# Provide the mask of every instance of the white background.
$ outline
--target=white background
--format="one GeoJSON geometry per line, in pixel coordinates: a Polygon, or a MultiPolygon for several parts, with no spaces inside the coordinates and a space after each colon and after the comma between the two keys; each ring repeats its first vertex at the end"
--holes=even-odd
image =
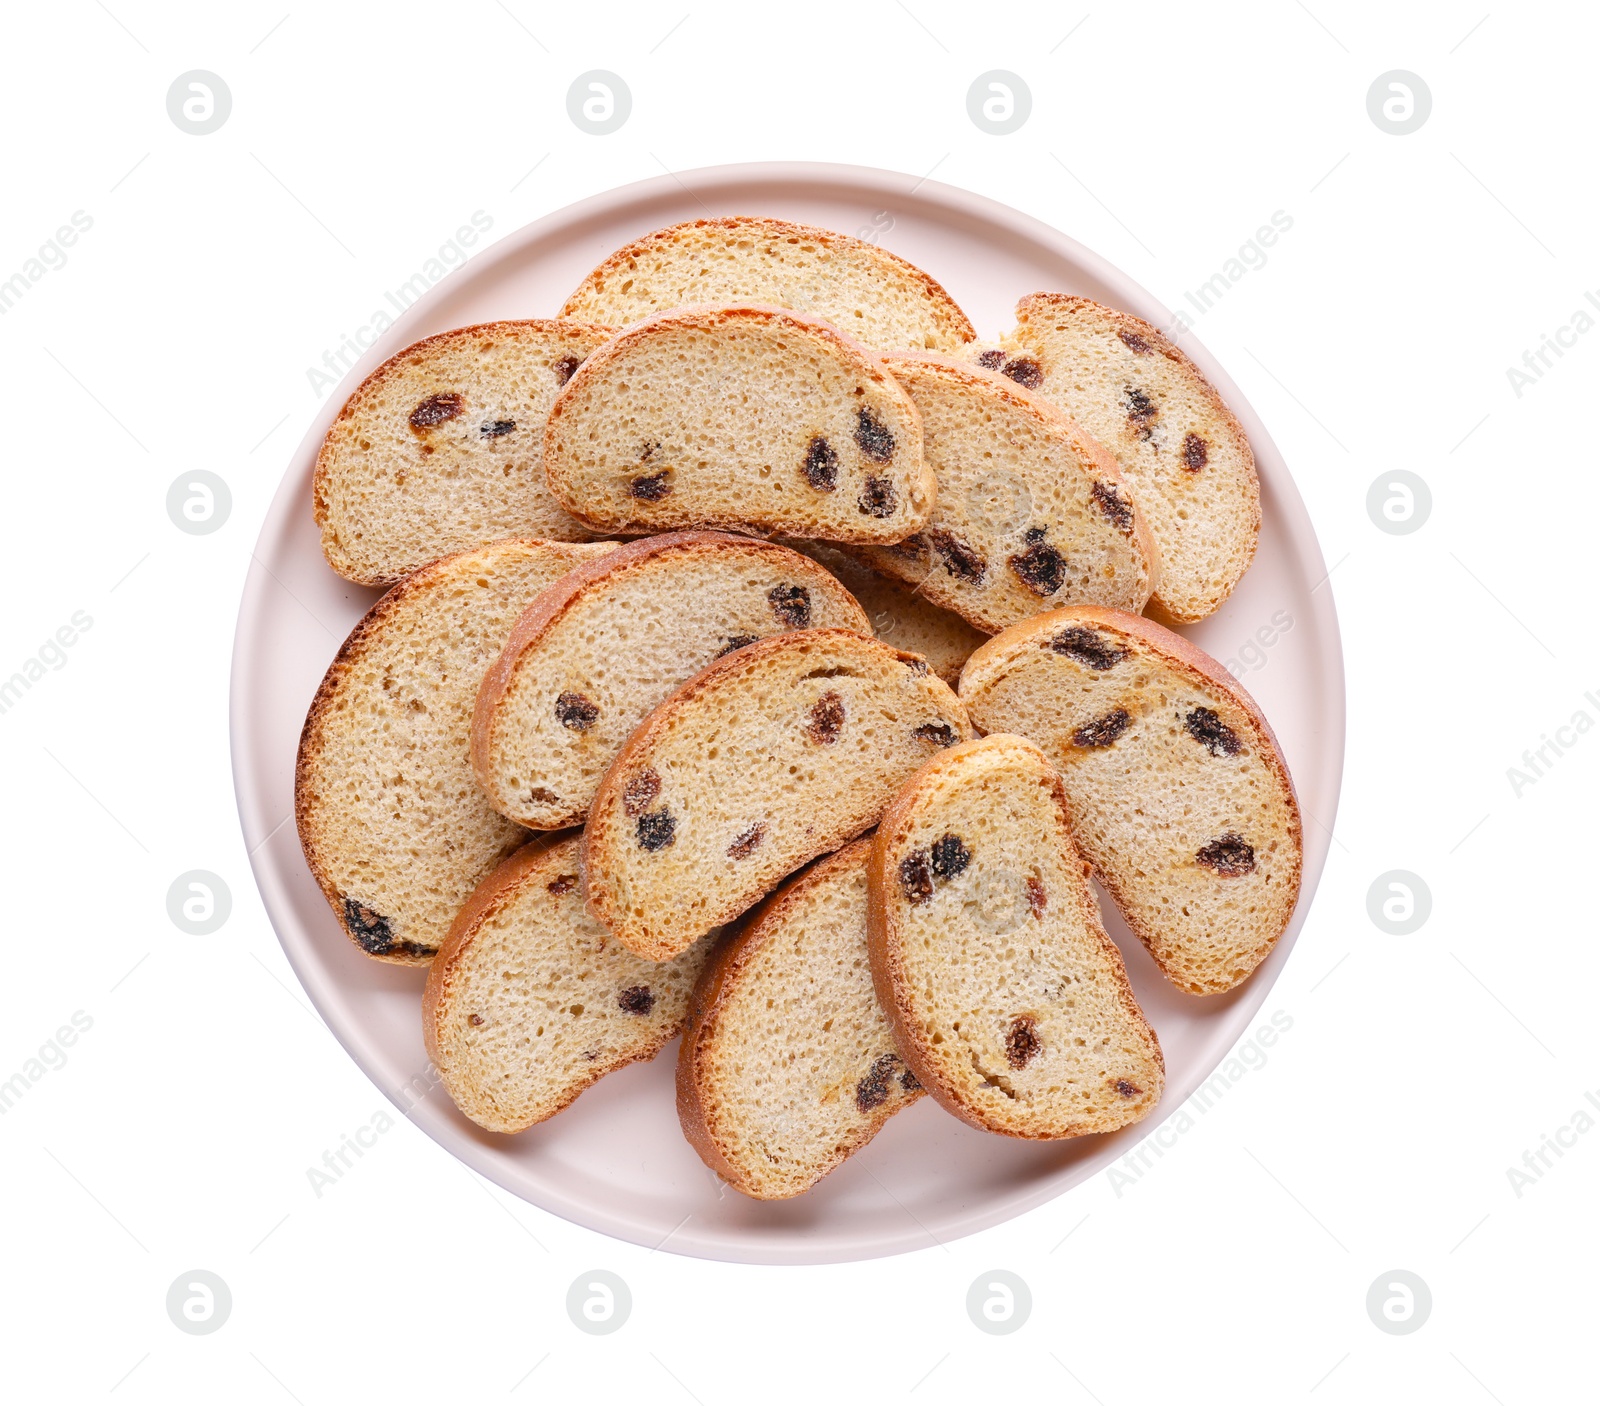
{"type": "Polygon", "coordinates": [[[304,1402],[474,1394],[550,1400],[1059,1400],[1540,1401],[1589,1392],[1599,1128],[1515,1189],[1507,1172],[1600,1092],[1594,915],[1574,889],[1593,866],[1594,731],[1515,795],[1506,771],[1580,709],[1600,721],[1591,572],[1597,336],[1585,336],[1518,396],[1506,372],[1596,295],[1592,11],[1561,7],[1297,3],[1096,7],[952,2],[551,6],[520,0],[305,8],[76,1],[9,12],[2,281],[81,209],[93,227],[0,318],[6,448],[0,677],[18,669],[79,610],[94,623],[1,720],[9,964],[0,1003],[0,1082],[81,1011],[92,1027],[0,1117],[6,1211],[0,1378],[19,1399],[304,1402]],[[1270,425],[1318,525],[1344,630],[1350,711],[1346,781],[1331,860],[1297,949],[1263,1009],[1293,1021],[1275,1047],[1130,1187],[1099,1178],[1000,1229],[913,1255],[832,1268],[746,1268],[645,1252],[564,1223],[485,1184],[402,1120],[320,1199],[306,1170],[387,1105],[308,1008],[255,895],[233,808],[225,708],[234,616],[255,533],[288,456],[319,404],[305,374],[478,209],[497,238],[569,201],[666,170],[775,158],[847,161],[926,175],[1015,204],[1092,246],[1176,309],[1280,209],[1294,227],[1195,327],[1270,425]],[[614,1336],[581,1335],[565,1314],[567,1285],[597,1267],[628,1281],[633,1316],[614,1336]],[[188,937],[166,917],[167,886],[190,868],[223,875],[234,909],[219,933],[188,937]],[[635,105],[615,135],[587,136],[565,114],[571,79],[596,67],[623,75],[635,105]],[[229,483],[233,514],[213,536],[184,536],[165,515],[167,485],[200,468],[229,483]],[[964,1309],[969,1284],[1000,1267],[1031,1286],[1032,1319],[1008,1337],[978,1333],[964,1309]],[[198,1267],[231,1286],[233,1314],[214,1336],[185,1336],[166,1316],[167,1286],[198,1267]],[[220,131],[195,138],[167,118],[168,85],[195,67],[222,75],[235,105],[220,131]],[[966,89],[986,69],[1020,73],[1035,99],[1026,125],[996,138],[968,119],[966,89]],[[1392,868],[1421,874],[1434,896],[1429,922],[1398,938],[1368,919],[1367,887],[1392,868]],[[1381,1334],[1366,1313],[1368,1285],[1399,1268],[1431,1286],[1432,1317],[1410,1336],[1381,1334]],[[1434,96],[1428,123],[1400,138],[1368,119],[1367,88],[1392,68],[1421,74],[1434,96]],[[1415,534],[1388,536],[1366,514],[1368,485],[1404,468],[1431,486],[1433,514],[1415,534]]]}

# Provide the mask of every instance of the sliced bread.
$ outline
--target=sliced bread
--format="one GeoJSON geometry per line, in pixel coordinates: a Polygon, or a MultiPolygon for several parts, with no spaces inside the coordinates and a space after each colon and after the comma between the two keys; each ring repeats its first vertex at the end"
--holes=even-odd
{"type": "Polygon", "coordinates": [[[577,564],[612,551],[615,543],[569,544],[512,539],[443,559],[409,577],[375,604],[346,640],[314,696],[302,733],[296,767],[295,804],[299,834],[309,867],[350,939],[372,957],[413,966],[430,961],[461,906],[486,874],[528,838],[524,831],[495,812],[477,786],[468,753],[471,719],[479,684],[522,612],[538,593],[577,564]]]}
{"type": "Polygon", "coordinates": [[[869,871],[869,951],[875,988],[893,1026],[897,1048],[920,1083],[949,1111],[974,1126],[1020,1138],[1059,1138],[1112,1131],[1145,1117],[1160,1099],[1165,1073],[1160,1047],[1131,990],[1120,953],[1104,931],[1086,866],[1073,842],[1060,780],[1037,746],[1001,733],[951,749],[921,767],[890,806],[875,837],[869,871]]]}
{"type": "Polygon", "coordinates": [[[626,326],[660,310],[696,304],[756,303],[793,308],[827,320],[869,346],[882,349],[919,348],[955,350],[973,338],[973,327],[942,286],[913,264],[858,238],[777,219],[739,217],[697,220],[653,231],[619,250],[601,263],[566,301],[562,317],[626,326]]]}
{"type": "Polygon", "coordinates": [[[924,455],[938,482],[937,503],[928,527],[895,546],[861,549],[870,566],[914,585],[921,594],[989,634],[1058,605],[1085,601],[1140,611],[1149,598],[1158,560],[1147,527],[1111,455],[1066,415],[1000,375],[929,354],[895,354],[885,358],[890,370],[911,395],[922,419],[924,455]]]}
{"type": "Polygon", "coordinates": [[[578,567],[542,593],[518,622],[479,691],[473,731],[473,762],[480,784],[494,807],[510,819],[539,830],[580,823],[606,770],[638,723],[676,688],[717,658],[767,635],[830,625],[868,634],[868,619],[847,590],[818,563],[774,543],[717,533],[693,532],[646,538],[578,567]]]}
{"type": "Polygon", "coordinates": [[[1061,772],[1077,839],[1128,922],[1174,985],[1199,995],[1227,991],[1245,980],[1270,951],[1294,914],[1302,873],[1302,829],[1294,787],[1272,731],[1252,699],[1221,665],[1172,632],[1149,620],[1111,610],[1077,607],[1052,613],[1005,631],[974,654],[964,670],[960,692],[981,730],[1020,733],[1040,745],[1061,772]]]}
{"type": "Polygon", "coordinates": [[[388,585],[442,556],[508,536],[581,541],[594,535],[560,508],[548,492],[542,469],[543,427],[557,393],[592,349],[611,335],[608,329],[561,321],[506,321],[465,327],[425,339],[406,348],[374,371],[346,402],[319,452],[314,479],[314,508],[325,556],[339,575],[366,585],[388,585]]]}
{"type": "Polygon", "coordinates": [[[923,461],[917,409],[877,355],[822,321],[780,308],[705,306],[660,314],[622,332],[593,352],[556,400],[545,431],[544,463],[550,490],[562,507],[597,531],[647,533],[694,526],[725,527],[857,543],[896,542],[925,525],[934,507],[935,480],[923,461]]]}
{"type": "Polygon", "coordinates": [[[1253,560],[1261,519],[1260,493],[1252,451],[1241,425],[1192,361],[1149,323],[1082,297],[1037,292],[1017,303],[1017,326],[1000,347],[973,348],[978,363],[997,370],[1065,410],[1113,454],[1147,520],[1162,562],[1155,600],[1174,620],[1195,621],[1212,614],[1232,591],[1253,560]]]}
{"type": "Polygon", "coordinates": [[[920,1097],[923,1090],[895,1050],[890,1025],[874,994],[866,944],[868,837],[812,865],[767,900],[736,935],[720,943],[697,984],[676,1067],[678,1111],[686,1136],[711,1169],[739,1191],[760,1200],[783,1199],[805,1191],[870,1140],[891,1116],[920,1097]]]}
{"type": "Polygon", "coordinates": [[[589,908],[629,949],[658,961],[675,955],[712,928],[742,914],[799,866],[868,830],[908,775],[933,753],[972,735],[958,697],[921,660],[850,631],[826,628],[761,639],[712,664],[655,709],[628,739],[598,788],[584,835],[582,867],[589,908]]]}
{"type": "Polygon", "coordinates": [[[669,963],[653,963],[629,953],[586,913],[578,887],[578,837],[531,842],[499,866],[478,887],[456,919],[429,971],[423,1005],[423,1034],[428,1053],[458,1108],[481,1127],[500,1133],[516,1133],[559,1112],[599,1078],[627,1064],[651,1058],[681,1029],[697,974],[709,950],[709,939],[669,963]]]}
{"type": "Polygon", "coordinates": [[[827,544],[794,540],[787,544],[820,563],[847,588],[869,616],[873,635],[898,650],[922,656],[936,675],[955,688],[965,659],[988,638],[954,613],[931,603],[922,594],[898,581],[879,574],[843,551],[827,544]]]}

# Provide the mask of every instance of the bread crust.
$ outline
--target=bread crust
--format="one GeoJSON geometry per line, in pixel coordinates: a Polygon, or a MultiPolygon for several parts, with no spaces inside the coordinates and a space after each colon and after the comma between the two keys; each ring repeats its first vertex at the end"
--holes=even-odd
{"type": "MultiPolygon", "coordinates": [[[[493,802],[491,750],[495,738],[498,707],[517,676],[523,655],[558,624],[588,590],[639,563],[668,552],[699,549],[715,552],[743,552],[754,558],[781,559],[795,564],[793,569],[815,584],[819,575],[834,583],[843,599],[856,607],[859,633],[871,636],[871,623],[845,587],[819,564],[791,549],[762,539],[709,530],[689,530],[643,538],[626,544],[604,556],[579,565],[540,594],[517,621],[503,651],[487,673],[478,693],[471,733],[471,760],[480,784],[493,802]]],[[[571,811],[549,829],[581,824],[586,810],[571,811]]]]}
{"type": "Polygon", "coordinates": [[[330,566],[342,577],[360,585],[389,587],[402,578],[361,568],[341,548],[330,524],[329,482],[340,445],[337,441],[337,430],[360,411],[368,398],[391,378],[405,374],[410,361],[419,351],[433,351],[452,343],[486,335],[503,335],[515,331],[530,331],[542,334],[587,334],[601,338],[609,337],[614,329],[560,318],[556,319],[509,319],[473,324],[434,334],[407,345],[373,370],[349,396],[325,435],[314,466],[312,488],[314,519],[319,530],[323,552],[330,566]]]}
{"type": "Polygon", "coordinates": [[[1074,310],[1091,307],[1149,344],[1149,348],[1174,365],[1207,401],[1243,461],[1251,518],[1248,533],[1249,544],[1238,574],[1225,591],[1205,601],[1205,608],[1198,612],[1177,610],[1159,588],[1152,593],[1157,606],[1170,618],[1181,623],[1194,623],[1214,613],[1231,593],[1254,560],[1262,520],[1259,479],[1250,442],[1239,420],[1192,359],[1160,330],[1136,316],[1080,296],[1041,291],[1021,297],[1014,308],[1019,331],[1028,325],[1034,308],[1074,310]]]}
{"type": "MultiPolygon", "coordinates": [[[[863,378],[890,388],[909,424],[916,426],[916,467],[924,503],[923,513],[907,530],[920,531],[932,515],[937,493],[936,479],[922,455],[920,414],[909,394],[899,385],[879,354],[822,319],[787,308],[757,304],[701,305],[665,310],[622,330],[591,352],[558,394],[547,419],[542,449],[544,473],[549,490],[563,510],[596,532],[655,532],[657,527],[632,517],[606,525],[586,511],[560,481],[558,447],[565,419],[577,397],[638,343],[647,342],[663,327],[676,326],[710,332],[741,322],[763,325],[786,325],[829,346],[839,355],[854,363],[863,378]]],[[[775,534],[812,537],[829,541],[881,542],[896,539],[879,534],[821,538],[812,526],[796,521],[706,521],[660,524],[660,530],[714,529],[762,537],[775,534]]]]}
{"type": "MultiPolygon", "coordinates": [[[[590,809],[591,823],[584,829],[580,857],[580,884],[591,915],[618,936],[619,940],[639,955],[664,961],[683,949],[653,945],[625,931],[609,894],[594,885],[596,836],[606,828],[595,820],[638,758],[652,746],[681,711],[712,689],[725,675],[767,655],[786,649],[800,639],[823,645],[832,637],[865,643],[925,671],[928,667],[917,655],[895,650],[868,635],[837,628],[793,632],[766,637],[715,661],[662,702],[637,727],[603,776],[590,809]]],[[[810,852],[796,858],[791,874],[822,854],[836,850],[877,824],[875,816],[845,835],[822,837],[810,852]]],[[[970,719],[958,696],[951,690],[952,714],[965,733],[972,732],[970,719]]],[[[738,917],[744,908],[714,916],[708,923],[708,930],[738,917]]],[[[948,689],[941,679],[938,686],[948,689]]]]}
{"type": "Polygon", "coordinates": [[[719,1037],[723,1006],[747,966],[782,928],[792,910],[813,887],[862,862],[870,853],[873,839],[866,835],[819,859],[795,875],[760,904],[738,928],[728,933],[714,950],[696,986],[679,1049],[676,1077],[676,1106],[686,1138],[714,1173],[740,1192],[757,1199],[784,1199],[805,1192],[870,1141],[890,1118],[921,1095],[916,1091],[892,1105],[886,1103],[849,1141],[834,1148],[831,1156],[813,1168],[814,1175],[806,1187],[776,1195],[748,1177],[745,1169],[727,1159],[700,1081],[702,1062],[719,1037]]]}
{"type": "Polygon", "coordinates": [[[663,1027],[648,1041],[640,1042],[631,1053],[606,1061],[594,1061],[583,1066],[584,1078],[543,1109],[537,1119],[514,1126],[497,1126],[485,1121],[471,1091],[455,1084],[453,1067],[442,1049],[440,1032],[454,977],[485,923],[519,895],[528,884],[538,882],[559,856],[555,853],[574,837],[570,831],[538,836],[504,861],[478,886],[453,923],[428,972],[422,1004],[423,1039],[427,1054],[458,1107],[467,1117],[492,1132],[515,1133],[549,1119],[567,1107],[600,1078],[630,1064],[653,1059],[677,1033],[677,1028],[663,1027]]]}
{"type": "MultiPolygon", "coordinates": [[[[912,1012],[913,992],[905,970],[901,941],[904,934],[895,914],[893,850],[909,828],[907,823],[926,782],[959,765],[962,758],[991,744],[991,738],[1003,738],[1032,752],[1052,777],[1051,795],[1061,819],[1069,864],[1077,864],[1086,881],[1073,889],[1086,927],[1112,962],[1118,1001],[1130,1023],[1148,1032],[1157,1065],[1164,1081],[1165,1065],[1158,1038],[1138,1005],[1119,951],[1104,929],[1100,911],[1086,879],[1091,869],[1075,842],[1064,789],[1059,776],[1036,744],[1013,734],[991,734],[941,752],[916,771],[884,814],[872,842],[868,889],[868,950],[875,991],[891,1023],[901,1056],[936,1102],[957,1118],[979,1129],[1031,1140],[1051,1140],[1102,1132],[1110,1129],[1073,1124],[1063,1129],[1022,1129],[996,1126],[984,1118],[982,1109],[964,1099],[958,1087],[941,1077],[941,1067],[931,1060],[931,1047],[912,1012]]],[[[1160,1098],[1159,1088],[1149,1100],[1152,1105],[1160,1098]]]]}
{"type": "Polygon", "coordinates": [[[918,286],[927,297],[930,312],[943,331],[958,343],[972,342],[976,334],[966,315],[938,281],[910,261],[852,236],[809,225],[763,217],[700,218],[651,231],[619,249],[590,272],[563,304],[560,317],[573,318],[588,296],[595,294],[602,279],[625,268],[629,261],[648,256],[655,249],[681,239],[687,233],[713,229],[733,233],[757,230],[773,238],[801,238],[835,250],[850,250],[880,265],[889,274],[918,286]]]}
{"type": "MultiPolygon", "coordinates": [[[[1107,607],[1068,607],[1020,623],[996,636],[974,653],[963,670],[959,687],[964,700],[996,680],[1009,662],[1068,625],[1079,624],[1132,637],[1162,657],[1175,671],[1192,675],[1229,697],[1249,721],[1257,751],[1282,789],[1288,805],[1292,846],[1291,883],[1296,900],[1289,905],[1282,925],[1261,940],[1247,964],[1252,974],[1287,929],[1298,907],[1304,866],[1303,826],[1297,793],[1284,755],[1269,722],[1247,690],[1220,663],[1179,634],[1152,620],[1107,607]]],[[[1136,936],[1157,961],[1155,932],[1136,918],[1124,888],[1113,875],[1095,872],[1136,936]]],[[[1233,989],[1240,983],[1202,990],[1185,985],[1193,994],[1210,995],[1233,989]]]]}

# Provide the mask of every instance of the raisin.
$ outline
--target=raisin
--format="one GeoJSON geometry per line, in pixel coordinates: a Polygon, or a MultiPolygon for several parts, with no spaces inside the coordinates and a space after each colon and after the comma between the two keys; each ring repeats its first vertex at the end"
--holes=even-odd
{"type": "Polygon", "coordinates": [[[754,635],[741,635],[729,636],[724,645],[718,652],[716,657],[720,658],[736,650],[744,647],[757,641],[761,637],[754,635]]]}
{"type": "Polygon", "coordinates": [[[1196,707],[1187,714],[1184,721],[1185,729],[1193,739],[1205,746],[1212,756],[1237,755],[1243,748],[1235,731],[1225,724],[1215,711],[1204,707],[1196,707]]]}
{"type": "Polygon", "coordinates": [[[994,348],[983,351],[977,358],[978,365],[991,370],[1000,368],[1006,360],[1006,354],[1003,349],[994,348]]]}
{"type": "Polygon", "coordinates": [[[1197,862],[1225,878],[1239,877],[1253,872],[1256,867],[1255,850],[1239,833],[1231,831],[1201,848],[1196,855],[1197,862]]]}
{"type": "Polygon", "coordinates": [[[951,532],[943,529],[933,529],[926,534],[928,541],[940,555],[949,574],[969,583],[977,583],[984,577],[987,567],[985,560],[974,548],[951,532]]]}
{"type": "Polygon", "coordinates": [[[659,794],[662,785],[661,776],[652,768],[647,768],[632,777],[625,786],[623,796],[625,814],[631,817],[640,816],[659,794]]]}
{"type": "Polygon", "coordinates": [[[806,587],[797,585],[777,585],[767,592],[768,602],[775,615],[792,629],[808,629],[811,622],[811,603],[809,591],[806,587]]]}
{"type": "Polygon", "coordinates": [[[808,443],[804,465],[805,476],[813,488],[825,492],[832,492],[836,488],[839,464],[837,453],[823,436],[815,436],[808,443]]]}
{"type": "Polygon", "coordinates": [[[560,799],[558,795],[547,787],[535,786],[528,793],[528,803],[539,805],[553,805],[558,803],[560,799]]]}
{"type": "Polygon", "coordinates": [[[660,440],[651,440],[644,443],[641,447],[639,462],[644,463],[649,462],[660,447],[660,440]]]}
{"type": "Polygon", "coordinates": [[[920,905],[929,901],[933,893],[933,882],[927,854],[920,849],[903,858],[898,868],[900,882],[907,899],[914,905],[920,905]]]}
{"type": "Polygon", "coordinates": [[[629,485],[629,493],[633,498],[649,502],[657,502],[670,495],[672,488],[668,480],[668,472],[664,470],[654,474],[633,479],[629,485]]]}
{"type": "Polygon", "coordinates": [[[551,368],[557,380],[558,385],[564,385],[572,376],[578,368],[581,360],[577,357],[569,355],[560,358],[553,363],[551,368]]]}
{"type": "Polygon", "coordinates": [[[480,436],[485,439],[495,439],[511,433],[516,429],[516,422],[512,420],[501,419],[487,422],[480,427],[480,436]]]}
{"type": "Polygon", "coordinates": [[[919,740],[936,743],[941,748],[954,746],[957,739],[955,731],[949,723],[924,723],[913,730],[913,736],[919,740]]]}
{"type": "Polygon", "coordinates": [[[1039,362],[1029,357],[1014,357],[1001,368],[1003,374],[1025,388],[1031,390],[1036,389],[1043,383],[1044,373],[1039,362]]]}
{"type": "Polygon", "coordinates": [[[970,864],[972,857],[971,852],[959,836],[947,832],[931,846],[931,866],[934,877],[942,881],[947,881],[964,871],[970,864]]]}
{"type": "Polygon", "coordinates": [[[1118,1079],[1115,1083],[1115,1089],[1122,1098],[1135,1098],[1144,1092],[1140,1087],[1125,1079],[1118,1079]]]}
{"type": "Polygon", "coordinates": [[[1070,626],[1050,640],[1050,648],[1056,653],[1072,658],[1096,671],[1107,671],[1127,657],[1128,650],[1110,642],[1091,629],[1083,626],[1070,626]]]}
{"type": "Polygon", "coordinates": [[[900,1082],[902,1089],[909,1092],[921,1090],[923,1087],[913,1072],[908,1068],[901,1073],[900,1082]]]}
{"type": "Polygon", "coordinates": [[[1131,350],[1137,354],[1149,354],[1152,350],[1152,346],[1146,339],[1137,332],[1125,328],[1118,331],[1119,339],[1131,350]]]}
{"type": "Polygon", "coordinates": [[[1042,918],[1047,906],[1047,894],[1042,881],[1036,876],[1029,876],[1026,880],[1026,890],[1029,907],[1035,918],[1042,918]]]}
{"type": "Polygon", "coordinates": [[[912,655],[910,656],[903,656],[901,661],[911,672],[915,676],[921,677],[927,675],[930,670],[926,660],[919,656],[912,655]]]}
{"type": "Polygon", "coordinates": [[[1006,1035],[1005,1046],[1007,1062],[1014,1069],[1022,1069],[1036,1056],[1043,1046],[1037,1034],[1035,1019],[1031,1016],[1019,1016],[1013,1020],[1006,1035]]]}
{"type": "Polygon", "coordinates": [[[479,1014],[473,1013],[468,1016],[468,1023],[475,1027],[480,1027],[485,1023],[483,1017],[479,1014]]]}
{"type": "Polygon", "coordinates": [[[1159,415],[1159,410],[1146,391],[1127,385],[1124,393],[1127,406],[1126,414],[1129,425],[1141,440],[1149,440],[1153,432],[1153,424],[1159,415]]]}
{"type": "Polygon", "coordinates": [[[1208,461],[1208,445],[1204,438],[1193,432],[1187,432],[1182,443],[1181,458],[1185,469],[1192,472],[1197,472],[1204,468],[1208,461]]]}
{"type": "Polygon", "coordinates": [[[762,823],[755,823],[739,834],[729,846],[726,852],[731,859],[740,860],[749,856],[762,842],[766,834],[766,826],[762,823]]]}
{"type": "Polygon", "coordinates": [[[636,824],[637,843],[648,852],[657,852],[671,845],[675,841],[676,819],[669,811],[663,809],[639,815],[636,824]]]}
{"type": "Polygon", "coordinates": [[[1130,531],[1133,524],[1133,508],[1114,486],[1096,481],[1091,490],[1092,501],[1105,517],[1124,532],[1130,531]]]}
{"type": "Polygon", "coordinates": [[[556,699],[554,707],[555,716],[564,727],[576,731],[585,731],[597,721],[600,715],[599,707],[581,693],[563,692],[556,699]]]}
{"type": "Polygon", "coordinates": [[[1072,739],[1076,747],[1087,749],[1098,749],[1110,747],[1122,736],[1131,723],[1130,715],[1125,709],[1117,708],[1104,716],[1081,726],[1074,731],[1072,739]]]}
{"type": "Polygon", "coordinates": [[[547,891],[554,896],[561,896],[573,890],[577,884],[577,876],[573,874],[566,874],[558,877],[547,885],[547,891]]]}
{"type": "Polygon", "coordinates": [[[858,498],[858,510],[863,514],[878,518],[886,518],[893,515],[897,506],[897,496],[893,482],[886,477],[870,476],[866,480],[862,491],[858,498]]]}
{"type": "Polygon", "coordinates": [[[867,1074],[858,1082],[855,1101],[859,1110],[865,1114],[885,1103],[890,1095],[889,1081],[893,1077],[896,1065],[902,1063],[896,1054],[882,1054],[874,1060],[867,1074]]]}
{"type": "Polygon", "coordinates": [[[452,392],[430,395],[417,404],[410,414],[409,423],[413,431],[421,431],[459,416],[464,408],[464,398],[461,394],[452,392]]]}
{"type": "Polygon", "coordinates": [[[648,986],[638,985],[623,989],[618,996],[618,1005],[624,1012],[635,1015],[649,1015],[656,1001],[656,997],[648,986]]]}
{"type": "Polygon", "coordinates": [[[895,436],[874,414],[870,408],[863,406],[858,410],[857,425],[854,435],[857,444],[866,457],[877,463],[886,464],[892,459],[896,445],[895,436]]]}
{"type": "Polygon", "coordinates": [[[1065,581],[1066,569],[1065,559],[1057,549],[1039,541],[1022,554],[1009,557],[1008,564],[1025,587],[1038,596],[1047,597],[1059,590],[1065,581]]]}
{"type": "Polygon", "coordinates": [[[370,907],[354,899],[346,897],[343,901],[343,913],[347,929],[365,952],[377,956],[400,955],[414,957],[432,956],[437,948],[394,938],[391,920],[370,907]]]}
{"type": "Polygon", "coordinates": [[[927,538],[919,533],[910,536],[897,543],[889,545],[882,550],[907,560],[920,563],[925,559],[928,548],[927,538]]]}
{"type": "Polygon", "coordinates": [[[812,706],[805,730],[809,740],[818,745],[829,745],[838,739],[846,717],[844,701],[841,695],[831,690],[822,695],[812,706]]]}

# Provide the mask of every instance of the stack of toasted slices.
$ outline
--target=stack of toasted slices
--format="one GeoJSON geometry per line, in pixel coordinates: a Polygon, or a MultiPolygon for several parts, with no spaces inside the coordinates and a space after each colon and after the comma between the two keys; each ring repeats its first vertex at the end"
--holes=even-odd
{"type": "Polygon", "coordinates": [[[1032,294],[1002,344],[982,344],[943,287],[913,266],[858,239],[775,219],[700,220],[645,235],[599,264],[553,321],[498,322],[442,333],[398,352],[360,383],[329,432],[316,466],[314,508],[329,565],[353,582],[390,587],[343,646],[310,707],[299,753],[295,807],[306,858],[345,935],[375,959],[426,967],[425,1045],[458,1108],[483,1128],[511,1135],[553,1116],[609,1071],[655,1056],[679,1031],[677,1103],[686,1138],[721,1179],[758,1200],[800,1195],[924,1094],[969,1125],[1015,1138],[1063,1138],[1116,1131],[1148,1115],[1163,1093],[1163,1055],[1101,918],[1092,871],[1173,986],[1202,995],[1246,981],[1288,926],[1299,894],[1302,830],[1287,766],[1259,709],[1221,667],[1140,610],[1196,621],[1219,607],[1249,565],[1261,516],[1253,462],[1240,426],[1187,358],[1144,322],[1077,297],[1032,294]]]}

